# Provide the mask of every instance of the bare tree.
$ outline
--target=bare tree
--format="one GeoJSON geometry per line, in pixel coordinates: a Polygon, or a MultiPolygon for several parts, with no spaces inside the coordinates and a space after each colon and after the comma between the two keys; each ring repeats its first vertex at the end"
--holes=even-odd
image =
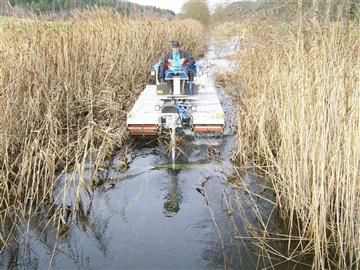
{"type": "Polygon", "coordinates": [[[319,0],[314,0],[312,1],[313,7],[313,13],[315,18],[318,18],[319,16],[319,0]]]}
{"type": "Polygon", "coordinates": [[[182,6],[182,17],[187,18],[191,18],[199,21],[205,25],[209,24],[210,18],[210,12],[206,0],[191,0],[187,2],[182,6]]]}
{"type": "Polygon", "coordinates": [[[326,21],[330,21],[331,13],[332,0],[326,0],[326,8],[325,19],[326,21]]]}

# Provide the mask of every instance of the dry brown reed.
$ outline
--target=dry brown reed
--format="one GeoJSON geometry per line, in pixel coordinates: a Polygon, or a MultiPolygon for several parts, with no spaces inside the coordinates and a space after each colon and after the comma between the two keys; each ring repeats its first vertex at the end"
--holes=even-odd
{"type": "Polygon", "coordinates": [[[236,37],[241,37],[241,38],[246,36],[246,32],[247,28],[242,27],[242,25],[236,22],[225,22],[217,24],[213,27],[212,32],[212,36],[217,44],[220,44],[228,42],[233,36],[234,38],[234,33],[236,33],[236,37]]]}
{"type": "Polygon", "coordinates": [[[237,111],[240,116],[238,132],[240,146],[238,154],[244,166],[250,159],[266,172],[273,184],[277,199],[277,204],[283,217],[287,221],[290,235],[300,235],[300,243],[292,254],[311,251],[314,255],[313,269],[360,269],[360,236],[359,232],[360,218],[360,84],[360,52],[359,23],[332,22],[321,25],[315,22],[301,24],[258,22],[253,21],[249,24],[243,23],[253,45],[237,57],[240,64],[233,73],[222,77],[223,82],[231,88],[238,99],[237,111]]]}
{"type": "MultiPolygon", "coordinates": [[[[126,113],[149,78],[152,64],[169,49],[170,39],[177,39],[196,56],[202,53],[204,48],[203,28],[199,23],[190,20],[180,21],[170,21],[148,18],[125,18],[110,10],[94,10],[83,14],[79,14],[71,21],[54,23],[37,20],[24,22],[16,21],[0,27],[0,109],[2,113],[0,120],[0,222],[4,225],[7,218],[21,218],[28,217],[45,205],[52,205],[55,201],[54,187],[65,179],[60,177],[66,172],[74,169],[77,173],[76,182],[68,182],[62,183],[64,195],[69,186],[73,187],[78,197],[80,190],[85,190],[91,198],[91,186],[96,186],[96,172],[102,162],[123,145],[126,136],[125,127],[126,113]],[[85,163],[91,161],[89,181],[84,180],[85,163]]],[[[64,214],[70,206],[61,201],[56,206],[59,220],[65,222],[64,214]]],[[[0,229],[0,244],[6,244],[7,228],[0,229]]],[[[76,210],[80,205],[70,205],[71,210],[76,210]]]]}

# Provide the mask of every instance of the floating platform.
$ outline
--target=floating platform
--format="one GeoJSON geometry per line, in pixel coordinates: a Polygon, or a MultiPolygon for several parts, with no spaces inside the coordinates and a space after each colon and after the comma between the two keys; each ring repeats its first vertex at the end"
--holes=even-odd
{"type": "MultiPolygon", "coordinates": [[[[165,126],[166,119],[177,116],[176,111],[164,111],[163,109],[165,104],[173,103],[188,104],[191,108],[190,114],[191,116],[191,125],[185,128],[189,131],[196,133],[223,133],[224,129],[224,113],[218,97],[216,89],[212,81],[205,75],[195,77],[194,83],[197,90],[194,95],[161,95],[157,94],[157,85],[147,85],[135,103],[132,109],[127,115],[127,123],[128,131],[130,136],[155,136],[160,134],[165,126]]],[[[182,128],[181,123],[177,123],[177,127],[182,128]]]]}

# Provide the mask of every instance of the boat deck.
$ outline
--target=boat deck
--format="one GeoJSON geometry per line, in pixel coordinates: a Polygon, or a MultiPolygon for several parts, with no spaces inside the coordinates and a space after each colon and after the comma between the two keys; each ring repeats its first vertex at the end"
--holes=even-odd
{"type": "MultiPolygon", "coordinates": [[[[175,98],[180,100],[185,99],[191,101],[192,109],[191,114],[193,118],[193,128],[195,132],[222,132],[224,127],[224,113],[214,85],[205,75],[195,78],[195,82],[198,86],[198,94],[191,96],[157,95],[156,92],[156,85],[147,85],[130,111],[127,116],[127,124],[130,131],[135,128],[139,130],[139,126],[144,130],[148,129],[153,131],[155,126],[157,127],[160,122],[161,111],[159,110],[165,99],[175,98]]],[[[131,135],[141,135],[139,134],[130,134],[131,135]]],[[[145,131],[143,135],[147,135],[145,131]]]]}

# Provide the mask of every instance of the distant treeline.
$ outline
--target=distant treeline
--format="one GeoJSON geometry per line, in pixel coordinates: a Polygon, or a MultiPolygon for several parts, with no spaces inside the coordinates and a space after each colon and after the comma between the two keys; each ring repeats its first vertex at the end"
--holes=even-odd
{"type": "MultiPolygon", "coordinates": [[[[170,18],[175,16],[174,12],[170,10],[166,10],[151,6],[144,6],[133,3],[127,1],[117,0],[9,0],[8,6],[12,7],[12,12],[19,13],[29,11],[36,13],[55,12],[59,13],[74,10],[84,9],[94,7],[104,7],[113,8],[127,15],[135,13],[165,17],[169,17],[170,18]]],[[[0,0],[4,4],[5,0],[0,0]]]]}
{"type": "Polygon", "coordinates": [[[230,4],[220,5],[217,7],[213,15],[213,21],[231,21],[236,20],[244,16],[248,16],[257,13],[266,16],[275,16],[280,19],[281,18],[286,19],[293,18],[301,12],[304,16],[308,16],[329,19],[335,19],[340,16],[349,18],[350,19],[359,19],[360,3],[358,0],[295,0],[291,1],[273,0],[261,0],[257,1],[244,1],[234,2],[230,4]]]}

